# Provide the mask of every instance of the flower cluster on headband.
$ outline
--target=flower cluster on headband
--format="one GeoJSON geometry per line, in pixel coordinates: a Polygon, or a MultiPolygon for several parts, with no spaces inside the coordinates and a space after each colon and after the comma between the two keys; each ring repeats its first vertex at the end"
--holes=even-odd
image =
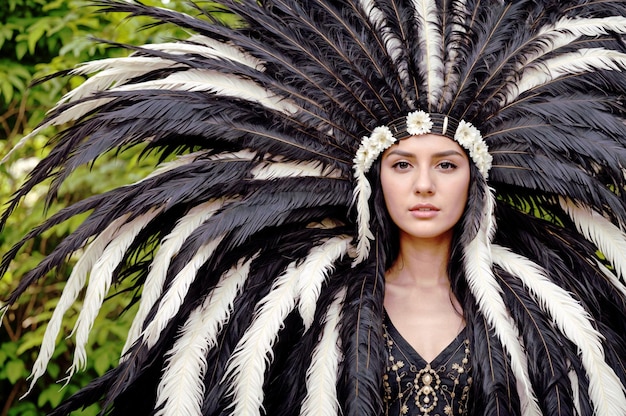
{"type": "MultiPolygon", "coordinates": [[[[379,155],[396,142],[396,138],[388,126],[379,126],[374,129],[370,135],[362,138],[361,144],[353,160],[355,172],[358,176],[367,172],[379,155]]],[[[478,168],[483,177],[487,178],[492,162],[492,156],[488,153],[488,148],[481,135],[480,131],[469,122],[461,120],[453,138],[462,147],[467,150],[472,160],[478,168]]],[[[406,115],[406,132],[410,135],[420,135],[431,133],[433,125],[430,115],[422,110],[417,110],[406,115]]],[[[446,128],[444,125],[444,133],[446,128]]]]}
{"type": "Polygon", "coordinates": [[[387,126],[379,126],[373,130],[370,136],[363,137],[359,148],[353,161],[356,169],[363,173],[368,172],[374,162],[381,153],[392,145],[396,140],[391,131],[387,126]]]}
{"type": "Polygon", "coordinates": [[[468,151],[471,158],[479,170],[483,177],[487,178],[492,164],[492,156],[488,151],[488,147],[484,141],[480,132],[477,128],[470,123],[463,120],[461,120],[455,133],[454,140],[460,145],[468,151]]]}

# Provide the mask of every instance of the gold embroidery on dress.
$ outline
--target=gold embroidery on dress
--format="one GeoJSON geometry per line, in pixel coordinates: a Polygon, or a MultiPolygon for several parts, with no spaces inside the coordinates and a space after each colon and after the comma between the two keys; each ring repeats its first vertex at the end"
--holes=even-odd
{"type": "MultiPolygon", "coordinates": [[[[470,367],[470,355],[469,342],[466,338],[449,356],[448,360],[434,369],[429,362],[421,369],[417,368],[395,342],[387,330],[387,325],[383,325],[385,342],[388,352],[388,360],[386,372],[383,378],[384,394],[384,402],[389,403],[395,400],[400,402],[400,415],[408,415],[410,408],[417,408],[419,416],[454,416],[455,401],[458,408],[458,415],[467,415],[467,405],[472,378],[468,374],[470,367]],[[449,363],[457,354],[460,348],[464,348],[464,355],[460,362],[449,363]],[[432,413],[437,407],[440,400],[446,400],[443,408],[444,414],[432,413]],[[398,393],[397,397],[393,397],[392,383],[396,383],[398,393]],[[452,381],[452,388],[442,381],[442,377],[452,381]],[[394,357],[393,352],[394,347],[403,357],[394,357]],[[466,374],[467,380],[463,386],[461,378],[466,374]]],[[[387,405],[386,415],[388,416],[388,409],[387,405]]]]}

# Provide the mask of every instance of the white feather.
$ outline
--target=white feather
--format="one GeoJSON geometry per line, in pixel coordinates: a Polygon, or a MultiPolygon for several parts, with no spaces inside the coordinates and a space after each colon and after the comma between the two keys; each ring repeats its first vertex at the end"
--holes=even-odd
{"type": "Polygon", "coordinates": [[[525,69],[521,75],[519,81],[515,83],[511,82],[505,90],[505,104],[511,103],[520,95],[538,86],[546,84],[563,76],[586,73],[594,71],[609,70],[621,71],[626,65],[626,54],[601,48],[591,48],[587,49],[580,49],[574,52],[565,53],[554,58],[548,59],[538,64],[525,69]]]}
{"type": "Polygon", "coordinates": [[[607,416],[626,414],[626,397],[624,393],[624,387],[612,368],[605,362],[602,344],[602,335],[593,327],[592,318],[582,306],[563,289],[549,280],[542,269],[528,259],[511,252],[503,247],[493,245],[492,250],[494,262],[513,275],[519,278],[523,284],[538,301],[542,308],[547,311],[563,334],[577,346],[589,380],[589,394],[596,410],[594,414],[607,416]]]}
{"type": "MultiPolygon", "coordinates": [[[[121,225],[126,221],[129,215],[125,215],[116,219],[89,244],[74,266],[51,318],[46,327],[39,353],[35,362],[30,377],[31,381],[29,390],[26,394],[30,391],[39,377],[43,374],[54,351],[56,340],[65,314],[76,300],[80,292],[85,285],[89,273],[93,268],[96,261],[100,260],[105,249],[119,234],[121,225]]],[[[202,152],[197,152],[196,154],[186,155],[155,170],[149,177],[157,175],[184,163],[189,163],[189,157],[198,157],[202,152]]]]}
{"type": "Polygon", "coordinates": [[[260,415],[263,397],[263,383],[267,362],[271,358],[271,349],[285,318],[295,308],[297,281],[303,270],[291,264],[283,275],[277,278],[272,286],[268,295],[264,297],[258,305],[251,324],[238,343],[230,360],[222,381],[229,383],[229,395],[232,395],[232,402],[230,406],[232,415],[260,415]]]}
{"type": "Polygon", "coordinates": [[[171,356],[167,359],[165,370],[157,389],[156,416],[177,416],[201,416],[201,411],[205,390],[203,382],[203,378],[206,371],[206,361],[205,356],[207,348],[205,341],[199,334],[202,330],[203,319],[201,308],[192,311],[173,348],[167,353],[171,356]]]}
{"type": "Polygon", "coordinates": [[[168,354],[167,364],[157,390],[157,400],[155,409],[161,407],[154,416],[201,416],[204,397],[204,385],[203,380],[208,368],[206,357],[207,352],[216,346],[219,331],[229,319],[236,298],[248,275],[252,259],[243,264],[238,264],[221,277],[219,282],[213,291],[207,296],[202,305],[195,309],[190,315],[172,349],[168,354]]]}
{"type": "MultiPolygon", "coordinates": [[[[602,18],[573,18],[563,17],[554,24],[543,27],[537,34],[528,40],[524,45],[533,44],[533,52],[522,55],[520,49],[511,53],[518,58],[517,68],[520,72],[524,72],[523,68],[528,67],[534,62],[557,50],[574,42],[582,36],[591,37],[605,36],[614,33],[622,35],[626,33],[626,18],[619,16],[613,16],[602,18]]],[[[555,78],[548,76],[546,79],[546,74],[540,74],[544,69],[541,64],[526,70],[526,77],[531,80],[535,78],[538,85],[555,78]]],[[[524,87],[520,90],[513,85],[509,86],[507,94],[506,103],[510,103],[529,87],[524,87]]],[[[518,84],[511,80],[510,84],[518,84]]],[[[576,60],[576,56],[572,56],[573,60],[576,60]]]]}
{"type": "Polygon", "coordinates": [[[517,380],[518,393],[522,402],[522,415],[541,415],[529,378],[527,360],[523,350],[519,332],[507,310],[499,287],[491,270],[491,262],[489,254],[485,252],[485,245],[478,236],[465,250],[466,275],[469,287],[477,301],[480,309],[489,323],[494,329],[503,346],[510,356],[511,362],[511,368],[517,380]]]}
{"type": "Polygon", "coordinates": [[[147,326],[143,334],[143,341],[148,348],[152,348],[160,338],[163,331],[169,322],[178,312],[183,303],[191,285],[195,281],[198,271],[213,254],[223,237],[219,237],[202,246],[187,265],[174,277],[168,290],[164,292],[160,299],[156,314],[147,326]]]}
{"type": "Polygon", "coordinates": [[[535,53],[520,61],[519,68],[528,64],[562,47],[570,44],[583,36],[588,37],[594,37],[603,36],[611,34],[626,34],[626,18],[619,16],[612,16],[603,18],[572,18],[564,17],[560,19],[553,25],[547,26],[541,29],[529,42],[535,42],[535,53]],[[542,40],[539,44],[535,41],[538,39],[542,40]]]}
{"type": "Polygon", "coordinates": [[[443,38],[440,27],[440,15],[438,7],[434,0],[413,0],[414,7],[419,25],[421,29],[418,34],[418,41],[420,45],[420,49],[424,52],[424,56],[418,63],[421,74],[425,80],[428,97],[429,107],[436,108],[439,101],[443,86],[444,63],[443,60],[443,38]]]}
{"type": "Polygon", "coordinates": [[[492,269],[493,265],[491,250],[491,239],[495,229],[493,218],[493,210],[495,203],[495,198],[490,188],[486,196],[481,226],[477,235],[464,249],[464,259],[466,275],[468,286],[475,298],[479,308],[491,326],[495,331],[503,346],[510,356],[511,368],[517,380],[517,387],[521,403],[522,412],[524,416],[542,415],[529,378],[527,361],[519,331],[508,311],[492,269]]]}
{"type": "Polygon", "coordinates": [[[327,311],[320,341],[314,349],[310,366],[307,370],[306,377],[306,395],[302,403],[300,416],[336,416],[339,412],[339,403],[336,389],[338,378],[339,366],[342,356],[341,340],[339,336],[341,316],[341,308],[346,292],[343,288],[337,295],[327,311]]]}
{"type": "Polygon", "coordinates": [[[151,89],[161,89],[173,91],[205,91],[220,95],[239,98],[247,101],[256,102],[268,108],[286,113],[295,113],[299,108],[291,101],[277,95],[267,89],[252,81],[234,75],[201,69],[191,69],[186,71],[176,72],[161,79],[147,81],[140,83],[123,85],[112,89],[112,91],[133,91],[151,89]]]}
{"type": "Polygon", "coordinates": [[[152,308],[162,296],[168,269],[172,260],[179,251],[189,236],[203,223],[213,216],[215,212],[223,206],[224,199],[208,201],[193,208],[183,217],[179,221],[169,234],[163,238],[161,245],[151,264],[149,272],[144,283],[138,311],[133,321],[123,350],[122,355],[139,339],[146,318],[152,308]]]}
{"type": "Polygon", "coordinates": [[[586,239],[595,244],[607,259],[614,267],[618,275],[622,280],[626,279],[626,245],[626,233],[612,223],[600,214],[589,207],[584,207],[576,205],[571,199],[559,198],[559,201],[562,208],[569,216],[575,224],[578,230],[586,239]]]}
{"type": "Polygon", "coordinates": [[[251,324],[239,341],[228,363],[222,382],[228,381],[229,395],[232,395],[232,402],[230,406],[232,415],[260,415],[263,398],[263,381],[267,365],[273,358],[271,349],[288,314],[294,310],[299,293],[300,281],[310,266],[309,258],[315,259],[324,250],[327,244],[333,245],[337,242],[333,240],[313,249],[306,260],[302,262],[293,262],[287,268],[274,282],[269,292],[257,305],[251,324]]]}
{"type": "Polygon", "coordinates": [[[341,178],[341,173],[339,170],[326,167],[317,162],[305,161],[299,161],[297,162],[263,162],[252,169],[251,174],[255,180],[267,180],[279,178],[294,177],[312,177],[341,178]]]}
{"type": "Polygon", "coordinates": [[[258,153],[255,152],[248,149],[245,149],[234,152],[224,152],[212,155],[208,157],[209,160],[216,161],[240,160],[251,161],[258,157],[258,153]]]}
{"type": "Polygon", "coordinates": [[[175,54],[194,54],[211,58],[225,59],[230,61],[239,63],[262,72],[264,69],[264,62],[244,52],[240,49],[231,44],[226,43],[201,35],[196,34],[189,37],[187,41],[192,43],[184,43],[180,42],[153,44],[144,45],[142,48],[147,49],[153,49],[175,54]]]}
{"type": "Polygon", "coordinates": [[[88,273],[92,268],[94,264],[101,256],[105,248],[114,237],[120,226],[127,220],[128,214],[115,220],[102,232],[92,241],[74,266],[52,315],[47,325],[42,341],[39,353],[33,366],[31,374],[29,377],[31,380],[29,388],[24,397],[29,394],[38,379],[43,375],[48,364],[54,352],[57,337],[65,314],[75,302],[86,283],[88,273]]]}
{"type": "Polygon", "coordinates": [[[78,370],[85,368],[87,356],[86,347],[88,337],[105,297],[109,290],[112,282],[113,272],[120,263],[124,255],[136,237],[147,224],[158,215],[162,208],[153,208],[148,212],[124,224],[117,233],[115,239],[111,241],[93,267],[85,295],[83,307],[78,317],[73,331],[76,336],[76,345],[73,362],[68,372],[67,381],[78,370]]]}
{"type": "Polygon", "coordinates": [[[175,62],[155,57],[130,56],[122,58],[112,58],[104,59],[83,64],[74,69],[71,73],[73,75],[85,75],[98,72],[83,83],[66,94],[60,99],[58,105],[88,97],[97,92],[104,91],[125,83],[135,77],[137,77],[151,71],[168,68],[182,67],[183,65],[175,62]]]}
{"type": "Polygon", "coordinates": [[[370,216],[369,205],[369,199],[371,192],[371,187],[364,173],[360,171],[356,174],[357,183],[354,190],[353,203],[356,202],[358,231],[357,250],[357,256],[352,265],[356,265],[368,258],[370,246],[370,241],[374,239],[374,237],[369,227],[370,216]]]}
{"type": "MultiPolygon", "coordinates": [[[[38,129],[36,130],[38,131],[45,127],[61,125],[75,120],[83,116],[89,112],[113,100],[113,98],[101,98],[87,101],[80,103],[74,104],[71,108],[64,111],[57,116],[51,119],[38,129]]],[[[26,137],[32,137],[33,132],[26,137]]]]}
{"type": "MultiPolygon", "coordinates": [[[[85,75],[97,73],[82,84],[65,95],[57,105],[91,95],[95,92],[114,88],[121,85],[134,78],[152,71],[168,68],[185,67],[180,63],[160,57],[148,57],[135,54],[127,57],[103,59],[82,64],[71,71],[71,75],[85,75]]],[[[191,54],[212,58],[227,59],[262,71],[263,66],[261,61],[233,46],[199,35],[189,37],[188,42],[178,42],[142,45],[143,49],[160,51],[176,55],[191,54]],[[201,45],[195,44],[189,42],[195,42],[201,45]]],[[[143,83],[130,85],[143,85],[143,83]]]]}
{"type": "Polygon", "coordinates": [[[304,271],[299,280],[297,289],[298,303],[298,310],[303,320],[305,331],[312,325],[317,304],[322,285],[325,281],[329,273],[332,272],[333,264],[337,259],[346,254],[350,244],[351,238],[347,236],[340,236],[329,239],[326,243],[311,250],[305,261],[304,267],[304,271]]]}
{"type": "MultiPolygon", "coordinates": [[[[67,97],[73,97],[76,90],[80,90],[90,83],[91,79],[95,77],[107,78],[107,74],[113,76],[110,82],[101,82],[102,87],[94,90],[103,91],[138,76],[143,75],[155,70],[166,68],[185,67],[185,65],[178,62],[161,57],[140,56],[136,54],[123,57],[101,59],[79,64],[69,74],[74,75],[85,75],[96,74],[62,98],[60,102],[72,101],[67,97]]],[[[206,46],[195,45],[190,43],[174,42],[141,45],[142,49],[159,51],[174,55],[193,54],[208,57],[225,57],[225,53],[217,53],[211,48],[207,47],[206,37],[199,35],[188,37],[188,41],[198,41],[206,46]]],[[[245,62],[240,54],[235,60],[245,62]]],[[[255,66],[259,61],[253,61],[255,66]]],[[[91,94],[83,94],[80,96],[87,96],[91,94]]],[[[212,44],[219,44],[215,40],[212,44]]]]}

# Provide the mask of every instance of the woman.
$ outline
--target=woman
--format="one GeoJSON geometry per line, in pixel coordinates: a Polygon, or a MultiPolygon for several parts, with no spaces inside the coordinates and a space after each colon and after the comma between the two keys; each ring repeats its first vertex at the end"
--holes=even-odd
{"type": "Polygon", "coordinates": [[[471,384],[469,351],[462,306],[452,291],[451,281],[448,275],[454,228],[465,209],[470,178],[470,160],[460,145],[446,137],[429,134],[401,140],[383,153],[380,164],[381,187],[391,219],[399,228],[399,254],[385,276],[385,296],[384,303],[387,316],[384,336],[388,346],[387,376],[384,380],[387,414],[414,414],[416,410],[433,414],[463,414],[468,405],[469,388],[471,384]]]}
{"type": "Polygon", "coordinates": [[[84,64],[74,74],[95,74],[63,100],[40,128],[76,121],[59,135],[55,146],[9,204],[4,219],[36,184],[53,175],[52,195],[72,171],[110,151],[136,147],[159,152],[168,163],[143,180],[79,202],[55,214],[6,254],[0,272],[7,270],[22,244],[71,217],[88,212],[87,219],[24,278],[7,300],[7,308],[39,278],[80,254],[49,324],[33,372],[33,386],[52,356],[63,316],[84,291],[83,308],[75,324],[76,347],[69,377],[87,360],[86,340],[112,284],[126,279],[140,293],[139,305],[119,365],[60,405],[52,414],[61,415],[97,400],[113,415],[240,415],[397,414],[417,406],[418,414],[551,415],[626,415],[626,266],[624,259],[626,212],[626,152],[625,5],[623,1],[345,1],[323,0],[223,1],[242,24],[231,29],[210,18],[198,18],[127,2],[105,0],[104,9],[150,16],[197,33],[184,41],[134,47],[131,57],[84,64]],[[452,344],[454,363],[436,361],[452,344]],[[396,350],[410,354],[402,367],[396,350]],[[443,147],[432,153],[430,140],[443,147]]]}

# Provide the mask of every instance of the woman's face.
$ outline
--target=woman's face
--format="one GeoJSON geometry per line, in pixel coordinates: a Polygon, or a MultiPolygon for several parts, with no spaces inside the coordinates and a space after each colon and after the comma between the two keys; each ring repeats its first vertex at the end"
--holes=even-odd
{"type": "Polygon", "coordinates": [[[438,239],[451,239],[453,228],[462,215],[467,201],[470,176],[470,162],[464,151],[454,140],[438,135],[427,134],[400,140],[382,154],[380,176],[383,193],[388,211],[392,219],[399,229],[401,238],[425,240],[438,239]]]}

